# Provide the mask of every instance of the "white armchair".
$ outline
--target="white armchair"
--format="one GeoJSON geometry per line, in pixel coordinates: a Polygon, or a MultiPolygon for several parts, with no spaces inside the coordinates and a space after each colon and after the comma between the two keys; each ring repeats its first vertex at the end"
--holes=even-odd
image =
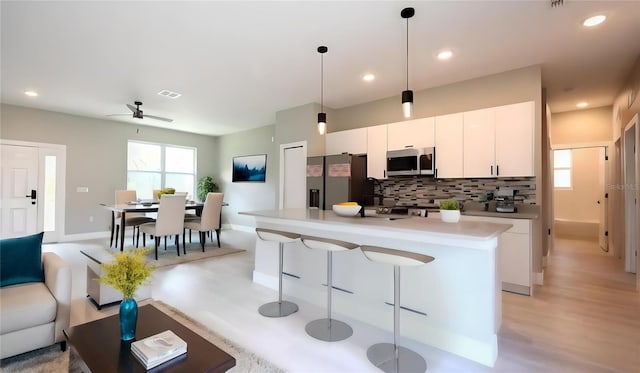
{"type": "Polygon", "coordinates": [[[69,327],[71,298],[71,267],[55,253],[43,253],[42,258],[44,277],[44,282],[32,282],[7,286],[0,288],[0,358],[5,358],[47,346],[56,343],[60,343],[62,351],[66,350],[66,342],[62,330],[69,327]]]}

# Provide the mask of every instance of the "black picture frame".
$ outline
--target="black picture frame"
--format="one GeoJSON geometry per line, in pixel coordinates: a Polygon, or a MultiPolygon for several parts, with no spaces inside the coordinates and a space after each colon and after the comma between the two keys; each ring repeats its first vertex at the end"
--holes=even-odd
{"type": "Polygon", "coordinates": [[[232,159],[232,182],[259,182],[264,183],[266,180],[266,168],[267,154],[256,154],[258,155],[237,156],[232,159]]]}

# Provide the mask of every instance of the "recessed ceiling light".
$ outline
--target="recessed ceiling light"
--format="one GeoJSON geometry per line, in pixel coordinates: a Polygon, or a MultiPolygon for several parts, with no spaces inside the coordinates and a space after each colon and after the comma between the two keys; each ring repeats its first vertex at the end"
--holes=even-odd
{"type": "Polygon", "coordinates": [[[368,73],[370,74],[365,74],[362,78],[363,80],[367,82],[371,82],[371,81],[375,80],[375,75],[368,73]]]}
{"type": "Polygon", "coordinates": [[[451,58],[453,56],[453,52],[450,50],[444,50],[440,52],[439,52],[437,56],[438,59],[441,60],[447,60],[451,58]]]}
{"type": "Polygon", "coordinates": [[[159,92],[158,91],[158,95],[169,98],[174,99],[176,99],[180,97],[181,95],[180,93],[174,92],[167,90],[163,90],[159,92]]]}
{"type": "Polygon", "coordinates": [[[600,24],[606,20],[606,16],[602,15],[595,15],[597,16],[590,17],[583,21],[583,26],[587,27],[591,27],[596,26],[600,24]]]}
{"type": "Polygon", "coordinates": [[[580,108],[584,108],[588,106],[589,104],[586,102],[580,102],[576,104],[576,107],[580,108]]]}
{"type": "Polygon", "coordinates": [[[37,97],[38,95],[38,93],[37,92],[28,90],[29,91],[25,91],[24,94],[30,97],[37,97]]]}

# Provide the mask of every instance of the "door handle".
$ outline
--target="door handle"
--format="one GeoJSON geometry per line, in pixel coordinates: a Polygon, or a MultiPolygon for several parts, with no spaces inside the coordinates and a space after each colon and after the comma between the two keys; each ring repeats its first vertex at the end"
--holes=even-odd
{"type": "Polygon", "coordinates": [[[599,201],[598,199],[597,204],[600,204],[600,200],[599,201]]]}
{"type": "Polygon", "coordinates": [[[30,198],[35,200],[36,198],[36,190],[31,190],[31,193],[30,194],[25,196],[26,198],[30,198]]]}

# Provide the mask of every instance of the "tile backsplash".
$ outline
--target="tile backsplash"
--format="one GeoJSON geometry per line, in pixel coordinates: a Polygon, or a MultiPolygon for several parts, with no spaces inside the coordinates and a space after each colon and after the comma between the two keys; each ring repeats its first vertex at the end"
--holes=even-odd
{"type": "Polygon", "coordinates": [[[384,190],[385,198],[394,198],[397,205],[408,206],[428,206],[434,203],[434,200],[449,199],[455,199],[461,202],[472,201],[480,201],[482,195],[488,192],[493,192],[501,188],[510,188],[518,191],[514,198],[515,203],[536,204],[536,177],[505,178],[491,179],[437,179],[421,177],[400,177],[381,180],[384,190]]]}

